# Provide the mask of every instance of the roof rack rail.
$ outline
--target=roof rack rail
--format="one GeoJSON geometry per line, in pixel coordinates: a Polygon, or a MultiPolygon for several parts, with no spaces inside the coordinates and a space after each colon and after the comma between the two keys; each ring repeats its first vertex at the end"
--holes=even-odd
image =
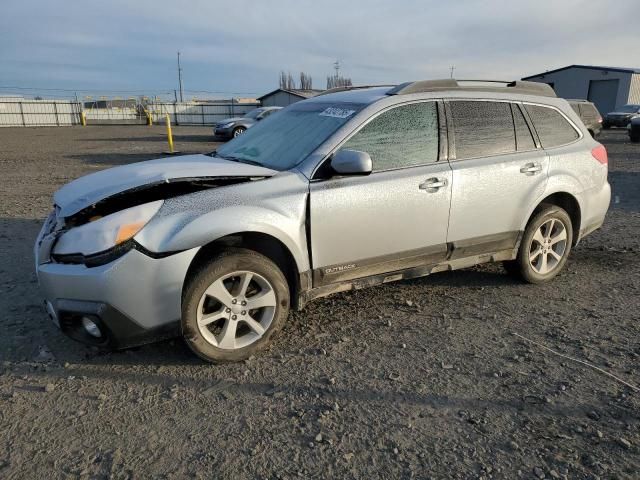
{"type": "Polygon", "coordinates": [[[364,89],[379,87],[395,87],[395,85],[387,84],[382,84],[378,85],[371,85],[355,86],[335,87],[324,91],[315,96],[320,96],[335,93],[345,91],[364,89]]]}
{"type": "Polygon", "coordinates": [[[388,91],[386,95],[403,95],[407,94],[433,92],[449,90],[459,90],[493,92],[505,93],[505,88],[510,90],[510,92],[542,96],[553,97],[557,96],[552,87],[545,83],[524,81],[476,80],[466,80],[444,79],[442,80],[429,80],[403,83],[388,91]],[[502,84],[505,86],[479,85],[481,84],[502,84]],[[461,85],[461,83],[470,83],[474,85],[461,85]]]}

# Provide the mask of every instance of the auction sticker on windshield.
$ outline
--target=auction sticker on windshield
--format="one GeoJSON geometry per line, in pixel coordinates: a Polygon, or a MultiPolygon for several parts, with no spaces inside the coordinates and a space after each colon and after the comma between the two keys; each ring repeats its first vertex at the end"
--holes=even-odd
{"type": "Polygon", "coordinates": [[[356,110],[352,110],[334,107],[327,108],[318,115],[323,116],[345,119],[352,115],[356,110]]]}

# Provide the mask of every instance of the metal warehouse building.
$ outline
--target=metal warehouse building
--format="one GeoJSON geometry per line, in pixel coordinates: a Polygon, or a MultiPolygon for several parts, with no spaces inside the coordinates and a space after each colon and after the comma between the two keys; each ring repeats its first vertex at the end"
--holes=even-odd
{"type": "Polygon", "coordinates": [[[282,89],[277,89],[258,98],[262,106],[274,106],[285,107],[291,104],[317,95],[323,91],[314,89],[310,90],[302,90],[298,89],[294,90],[282,89]]]}
{"type": "Polygon", "coordinates": [[[604,114],[613,111],[618,107],[630,103],[640,104],[640,69],[612,67],[577,65],[569,66],[526,77],[521,80],[541,82],[549,84],[556,91],[557,95],[564,98],[587,99],[595,104],[600,112],[604,114]]]}

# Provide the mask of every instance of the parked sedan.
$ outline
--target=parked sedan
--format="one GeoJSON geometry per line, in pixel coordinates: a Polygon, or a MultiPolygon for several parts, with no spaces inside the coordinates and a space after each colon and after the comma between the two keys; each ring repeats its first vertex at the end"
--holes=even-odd
{"type": "Polygon", "coordinates": [[[261,107],[250,111],[241,117],[228,118],[219,122],[214,125],[214,135],[228,139],[236,137],[243,133],[257,122],[266,118],[270,115],[279,110],[283,107],[261,107]]]}
{"type": "Polygon", "coordinates": [[[631,119],[640,114],[640,105],[636,104],[627,104],[615,111],[606,114],[603,124],[603,128],[607,129],[613,126],[618,127],[627,127],[631,119]]]}

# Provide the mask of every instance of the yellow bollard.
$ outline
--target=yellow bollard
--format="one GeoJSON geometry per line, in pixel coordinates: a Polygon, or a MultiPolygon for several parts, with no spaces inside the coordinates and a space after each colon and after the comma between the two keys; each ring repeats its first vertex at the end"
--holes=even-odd
{"type": "Polygon", "coordinates": [[[152,126],[153,124],[153,120],[151,115],[148,110],[145,109],[145,114],[147,118],[147,124],[148,126],[152,126]]]}
{"type": "Polygon", "coordinates": [[[166,126],[167,135],[167,139],[169,147],[169,151],[165,153],[173,154],[177,153],[179,153],[174,150],[174,147],[170,120],[170,118],[169,114],[165,114],[166,126]]]}
{"type": "Polygon", "coordinates": [[[81,124],[83,127],[87,125],[86,119],[86,115],[83,109],[80,113],[80,120],[81,124]]]}

